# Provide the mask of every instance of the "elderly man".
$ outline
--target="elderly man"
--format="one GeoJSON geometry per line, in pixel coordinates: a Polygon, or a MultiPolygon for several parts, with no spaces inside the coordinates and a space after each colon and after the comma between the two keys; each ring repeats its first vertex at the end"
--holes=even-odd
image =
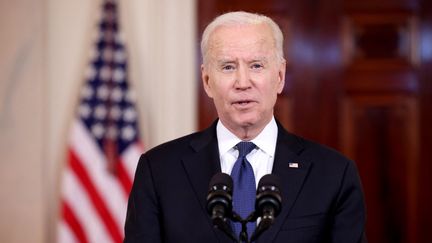
{"type": "MultiPolygon", "coordinates": [[[[233,198],[233,209],[243,217],[254,210],[254,195],[258,181],[266,174],[275,175],[281,179],[282,210],[271,227],[258,238],[256,242],[329,242],[352,243],[365,241],[365,209],[362,190],[355,164],[335,151],[287,132],[274,118],[273,111],[277,96],[283,91],[286,63],[283,56],[283,34],[275,22],[266,16],[244,12],[230,12],[217,17],[204,31],[201,44],[203,62],[201,69],[203,85],[208,96],[213,99],[219,118],[207,129],[160,145],[144,154],[140,159],[129,201],[125,230],[125,243],[152,242],[233,242],[228,236],[214,227],[206,209],[206,199],[209,182],[213,175],[219,172],[230,174],[234,181],[233,198]]],[[[239,223],[231,222],[232,229],[237,235],[240,230],[239,223]]],[[[247,225],[250,236],[257,224],[251,223],[247,225]]]]}

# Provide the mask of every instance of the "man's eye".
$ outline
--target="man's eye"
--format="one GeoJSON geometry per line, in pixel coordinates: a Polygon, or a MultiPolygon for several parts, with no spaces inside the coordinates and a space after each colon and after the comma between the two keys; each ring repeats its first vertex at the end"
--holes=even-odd
{"type": "Polygon", "coordinates": [[[256,64],[252,64],[251,67],[253,69],[259,69],[263,68],[263,65],[258,63],[254,63],[256,64]]]}
{"type": "Polygon", "coordinates": [[[232,65],[225,65],[227,66],[223,66],[222,69],[226,71],[230,71],[235,69],[236,68],[232,65]]]}

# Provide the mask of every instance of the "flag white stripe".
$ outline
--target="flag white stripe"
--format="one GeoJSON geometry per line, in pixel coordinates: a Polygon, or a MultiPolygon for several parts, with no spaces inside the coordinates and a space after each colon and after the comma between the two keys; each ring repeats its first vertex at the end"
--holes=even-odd
{"type": "Polygon", "coordinates": [[[63,221],[60,221],[58,228],[57,242],[64,243],[74,243],[78,242],[68,225],[63,221]]]}
{"type": "Polygon", "coordinates": [[[140,145],[138,144],[132,144],[121,154],[121,159],[129,177],[129,178],[133,179],[137,165],[137,163],[142,153],[142,149],[140,145]]]}
{"type": "Polygon", "coordinates": [[[104,156],[88,131],[79,120],[75,120],[72,128],[70,146],[75,152],[90,177],[93,184],[116,222],[118,228],[122,233],[124,224],[127,206],[127,198],[125,195],[121,185],[117,178],[111,175],[107,171],[107,163],[104,156]]]}
{"type": "Polygon", "coordinates": [[[95,243],[100,242],[109,243],[114,241],[111,238],[109,233],[106,229],[102,220],[96,212],[95,207],[89,199],[89,197],[86,192],[79,180],[73,172],[67,169],[64,174],[63,193],[63,197],[66,203],[68,204],[75,215],[87,237],[89,242],[95,243]]]}

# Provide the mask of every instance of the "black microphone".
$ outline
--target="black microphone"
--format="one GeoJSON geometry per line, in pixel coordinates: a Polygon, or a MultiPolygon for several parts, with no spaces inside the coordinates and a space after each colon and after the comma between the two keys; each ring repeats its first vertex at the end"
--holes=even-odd
{"type": "Polygon", "coordinates": [[[231,221],[227,220],[232,216],[232,199],[233,183],[232,178],[228,174],[222,173],[217,173],[211,178],[209,185],[209,189],[207,197],[207,210],[211,217],[214,227],[220,229],[234,240],[237,241],[237,238],[234,234],[229,223],[231,221]]]}
{"type": "Polygon", "coordinates": [[[280,182],[278,177],[271,174],[267,174],[261,178],[258,184],[256,201],[255,204],[255,212],[257,217],[261,217],[261,220],[253,234],[250,241],[253,241],[273,224],[275,219],[280,213],[282,204],[281,205],[282,200],[280,192],[280,182]]]}

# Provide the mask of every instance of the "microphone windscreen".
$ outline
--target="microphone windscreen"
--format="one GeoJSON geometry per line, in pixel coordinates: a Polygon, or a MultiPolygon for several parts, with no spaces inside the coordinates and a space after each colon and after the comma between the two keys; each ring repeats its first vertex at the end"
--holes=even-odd
{"type": "Polygon", "coordinates": [[[255,207],[259,215],[262,215],[265,208],[269,206],[274,210],[274,216],[278,215],[281,209],[281,204],[282,200],[280,192],[280,181],[279,177],[271,174],[267,174],[262,177],[259,182],[257,190],[257,194],[255,207]]]}
{"type": "Polygon", "coordinates": [[[280,181],[279,177],[276,176],[271,174],[265,174],[260,180],[258,184],[258,190],[263,187],[273,186],[277,188],[280,188],[280,181]]]}
{"type": "Polygon", "coordinates": [[[213,190],[211,189],[215,186],[223,185],[228,187],[230,191],[231,190],[232,190],[233,185],[233,181],[230,175],[229,175],[225,173],[216,173],[211,179],[209,185],[209,190],[213,190]]]}

